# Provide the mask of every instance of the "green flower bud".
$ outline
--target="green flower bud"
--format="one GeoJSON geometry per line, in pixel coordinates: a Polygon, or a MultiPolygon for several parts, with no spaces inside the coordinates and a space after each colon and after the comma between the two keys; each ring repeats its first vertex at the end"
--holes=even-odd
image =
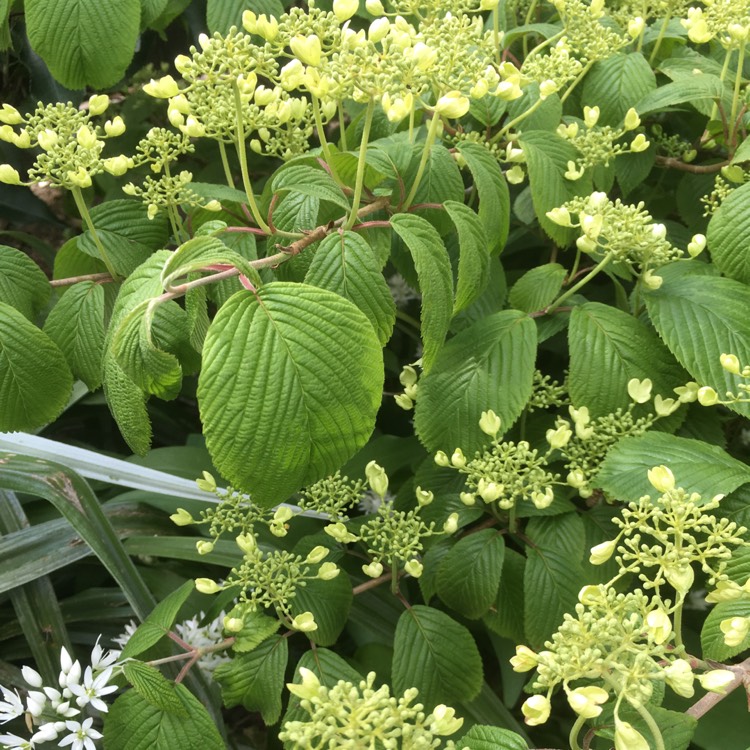
{"type": "Polygon", "coordinates": [[[453,734],[459,730],[463,724],[464,719],[455,717],[455,710],[443,704],[439,704],[433,709],[432,720],[429,725],[431,732],[441,736],[448,736],[453,734]]]}
{"type": "Polygon", "coordinates": [[[309,35],[305,37],[298,35],[290,40],[290,47],[293,53],[303,64],[315,67],[321,63],[322,51],[320,39],[315,35],[309,35]]]}
{"type": "Polygon", "coordinates": [[[697,399],[700,404],[704,406],[711,406],[719,403],[718,393],[712,388],[708,386],[705,386],[698,389],[697,394],[697,399]]]}
{"type": "Polygon", "coordinates": [[[646,137],[643,133],[639,133],[633,140],[630,145],[630,151],[636,153],[645,152],[650,146],[650,142],[646,138],[646,137]]]}
{"type": "Polygon", "coordinates": [[[672,624],[668,615],[662,609],[656,609],[649,612],[646,617],[646,624],[648,632],[654,642],[658,645],[662,644],[669,638],[672,633],[672,624]]]}
{"type": "Polygon", "coordinates": [[[253,533],[245,533],[237,536],[235,540],[239,548],[246,554],[254,554],[257,550],[257,541],[253,533]]]}
{"type": "Polygon", "coordinates": [[[684,596],[688,593],[694,582],[694,572],[691,566],[687,563],[665,566],[664,571],[665,577],[669,584],[673,586],[677,593],[684,596]]]}
{"type": "Polygon", "coordinates": [[[0,122],[9,125],[15,125],[23,122],[23,118],[17,109],[6,103],[0,109],[0,122]]]}
{"type": "Polygon", "coordinates": [[[338,21],[342,23],[350,19],[357,12],[359,5],[359,0],[333,0],[332,10],[338,21]]]}
{"type": "Polygon", "coordinates": [[[648,269],[641,276],[643,283],[647,288],[651,290],[655,290],[659,289],[662,285],[663,281],[663,277],[656,275],[652,270],[648,269]]]}
{"type": "Polygon", "coordinates": [[[651,379],[647,378],[640,380],[636,378],[632,378],[627,385],[628,394],[635,403],[643,404],[650,400],[652,388],[653,385],[651,379]]]}
{"type": "Polygon", "coordinates": [[[445,117],[453,119],[460,118],[468,112],[470,107],[470,100],[462,95],[460,91],[452,91],[439,98],[434,108],[437,113],[445,117]]]}
{"type": "Polygon", "coordinates": [[[650,484],[661,493],[665,493],[674,489],[675,485],[675,479],[671,470],[663,464],[648,470],[647,474],[650,484]]]}
{"type": "Polygon", "coordinates": [[[82,125],[78,130],[76,134],[76,139],[81,147],[88,149],[94,148],[97,144],[97,138],[95,133],[86,125],[82,125]]]}
{"type": "Polygon", "coordinates": [[[206,578],[197,578],[195,581],[195,587],[200,593],[209,594],[214,594],[222,590],[222,586],[212,579],[206,578]]]}
{"type": "Polygon", "coordinates": [[[641,121],[639,116],[636,110],[631,107],[626,113],[624,120],[624,129],[627,131],[633,130],[639,126],[641,121]]]}
{"type": "MultiPolygon", "coordinates": [[[[745,592],[743,588],[738,584],[729,580],[722,580],[717,583],[716,589],[705,597],[705,601],[709,603],[716,603],[728,601],[732,601],[744,598],[745,592]]],[[[748,582],[750,585],[750,578],[748,582]]]]}
{"type": "Polygon", "coordinates": [[[383,572],[383,566],[379,561],[374,561],[370,563],[362,566],[362,570],[364,574],[373,579],[377,578],[381,576],[383,572]]]}
{"type": "Polygon", "coordinates": [[[482,412],[479,422],[479,427],[484,433],[493,438],[496,437],[501,427],[501,419],[492,409],[482,412]]]}
{"type": "Polygon", "coordinates": [[[414,405],[414,401],[410,397],[404,393],[400,394],[396,394],[394,397],[394,400],[398,406],[406,411],[413,409],[414,405]]]}
{"type": "Polygon", "coordinates": [[[244,620],[236,617],[226,616],[223,621],[223,626],[225,631],[234,633],[239,632],[243,629],[244,625],[244,620]]]}
{"type": "Polygon", "coordinates": [[[552,449],[560,449],[566,446],[569,442],[573,433],[566,424],[561,426],[556,429],[548,429],[546,433],[546,439],[552,449]]]}
{"type": "Polygon", "coordinates": [[[186,120],[185,124],[179,129],[184,133],[190,137],[199,138],[205,136],[206,131],[205,128],[196,118],[189,116],[186,120]]]}
{"type": "Polygon", "coordinates": [[[476,497],[473,493],[467,492],[461,492],[459,496],[461,501],[465,506],[470,507],[476,505],[476,497]]]}
{"type": "Polygon", "coordinates": [[[745,640],[750,632],[750,617],[733,617],[720,621],[720,629],[724,636],[724,643],[731,648],[739,647],[745,640]]]}
{"type": "MultiPolygon", "coordinates": [[[[435,455],[434,460],[437,465],[443,467],[447,467],[451,466],[451,462],[447,455],[444,451],[438,451],[435,455]]],[[[2,180],[1,172],[3,167],[0,167],[0,180],[2,180]]]]}
{"type": "Polygon", "coordinates": [[[740,374],[741,369],[739,360],[737,356],[733,354],[721,354],[720,360],[721,366],[731,374],[740,374]]]}
{"type": "Polygon", "coordinates": [[[74,186],[82,188],[90,187],[92,183],[90,175],[82,165],[75,171],[68,171],[66,175],[67,179],[74,186]]]}
{"type": "Polygon", "coordinates": [[[390,31],[391,27],[390,21],[386,18],[379,18],[372,22],[368,30],[368,38],[371,43],[375,44],[383,40],[387,36],[390,31]]]}
{"type": "Polygon", "coordinates": [[[572,223],[570,213],[566,207],[562,206],[546,212],[546,217],[556,224],[565,227],[571,227],[572,223]]]}
{"type": "Polygon", "coordinates": [[[327,525],[324,529],[325,533],[326,533],[337,541],[343,544],[358,541],[359,537],[349,532],[345,525],[340,522],[327,525]]]}
{"type": "Polygon", "coordinates": [[[457,513],[452,513],[445,522],[443,526],[443,531],[447,534],[454,534],[458,527],[458,519],[459,517],[457,513]]]}
{"type": "Polygon", "coordinates": [[[553,80],[549,79],[540,83],[539,88],[540,94],[540,98],[543,100],[557,92],[558,88],[558,84],[553,80]]]}
{"type": "Polygon", "coordinates": [[[627,28],[627,32],[629,36],[633,39],[637,38],[642,32],[645,26],[645,22],[643,18],[638,16],[629,21],[627,28]]]}
{"type": "Polygon", "coordinates": [[[666,682],[674,692],[683,697],[690,698],[694,695],[694,677],[692,669],[688,661],[684,659],[676,659],[663,669],[666,682]]]}
{"type": "Polygon", "coordinates": [[[433,501],[434,497],[434,492],[422,490],[420,486],[417,486],[415,493],[417,502],[420,507],[428,506],[433,501]]]}
{"type": "Polygon", "coordinates": [[[304,700],[310,700],[316,697],[319,693],[321,685],[319,680],[313,671],[303,667],[299,667],[299,673],[302,679],[302,684],[293,683],[285,685],[291,693],[304,700]]]}
{"type": "Polygon", "coordinates": [[[374,461],[370,461],[365,468],[365,473],[371,488],[380,498],[384,497],[388,489],[388,477],[383,468],[374,461]]]}
{"type": "Polygon", "coordinates": [[[615,715],[615,750],[649,750],[649,745],[645,738],[629,723],[621,720],[615,715]]]}
{"type": "Polygon", "coordinates": [[[95,116],[102,114],[108,108],[110,101],[109,97],[105,94],[91,96],[88,103],[89,105],[89,111],[90,115],[95,116]]]}
{"type": "Polygon", "coordinates": [[[572,709],[579,715],[587,719],[591,719],[599,716],[602,712],[601,704],[605,703],[608,699],[609,695],[607,691],[600,687],[596,686],[586,686],[571,691],[567,696],[568,702],[572,709]]]}
{"type": "Polygon", "coordinates": [[[415,578],[419,578],[423,572],[423,565],[420,561],[415,558],[410,560],[405,563],[404,568],[407,574],[415,578]]]}
{"type": "Polygon", "coordinates": [[[175,96],[180,92],[177,83],[171,75],[168,75],[156,80],[152,78],[149,84],[144,85],[143,90],[146,94],[155,98],[169,98],[175,96]]]}
{"type": "Polygon", "coordinates": [[[367,12],[376,17],[381,16],[385,13],[385,10],[381,0],[366,0],[365,5],[367,12]]]}
{"type": "Polygon", "coordinates": [[[196,484],[198,488],[204,491],[212,493],[216,491],[217,487],[216,482],[212,475],[209,472],[203,471],[203,479],[196,479],[196,484]]]}
{"type": "Polygon", "coordinates": [[[590,553],[589,562],[594,565],[599,565],[608,561],[616,550],[617,540],[610,540],[601,543],[591,548],[590,553]]]}
{"type": "Polygon", "coordinates": [[[170,519],[175,525],[180,526],[184,526],[189,525],[195,523],[195,521],[190,513],[186,510],[182,508],[178,508],[174,514],[170,515],[170,519]]]}
{"type": "Polygon", "coordinates": [[[690,381],[684,386],[677,387],[673,389],[678,396],[679,403],[688,403],[695,402],[698,397],[699,385],[693,381],[690,381]]]}
{"type": "Polygon", "coordinates": [[[584,123],[587,128],[593,128],[598,121],[600,114],[600,108],[597,106],[591,107],[585,105],[583,109],[584,119],[584,123]]]}
{"type": "Polygon", "coordinates": [[[522,705],[521,710],[525,718],[525,723],[531,726],[541,725],[547,721],[550,715],[551,707],[549,699],[545,696],[541,695],[531,695],[522,705]]]}
{"type": "Polygon", "coordinates": [[[126,125],[121,116],[117,116],[111,120],[106,121],[104,128],[106,134],[111,137],[115,137],[123,134],[126,130],[126,125]]]}
{"type": "Polygon", "coordinates": [[[115,176],[121,176],[127,172],[131,164],[131,159],[124,155],[117,156],[102,160],[102,166],[106,171],[115,176]]]}
{"type": "Polygon", "coordinates": [[[319,568],[317,577],[322,580],[331,580],[339,575],[340,569],[334,562],[325,562],[319,568]]]}
{"type": "Polygon", "coordinates": [[[0,164],[0,182],[11,185],[21,185],[21,180],[19,172],[9,164],[0,164]]]}
{"type": "Polygon", "coordinates": [[[539,663],[538,655],[534,651],[523,645],[517,645],[515,656],[511,657],[510,662],[514,671],[521,673],[530,671],[536,668],[539,663]]]}
{"type": "Polygon", "coordinates": [[[45,151],[49,151],[57,145],[59,140],[58,134],[53,130],[48,128],[38,133],[37,137],[37,141],[40,147],[45,151]]]}
{"type": "Polygon", "coordinates": [[[466,459],[463,453],[459,447],[453,453],[450,460],[453,467],[458,468],[462,468],[466,466],[466,459]]]}
{"type": "Polygon", "coordinates": [[[695,234],[687,247],[688,254],[693,258],[697,257],[705,249],[707,241],[705,235],[701,234],[695,234]]]}
{"type": "Polygon", "coordinates": [[[316,564],[320,562],[327,557],[330,551],[327,547],[321,545],[317,545],[309,552],[306,558],[305,562],[311,564],[316,564]]]}
{"type": "Polygon", "coordinates": [[[311,632],[317,630],[318,627],[314,619],[314,616],[312,612],[307,611],[296,616],[292,621],[291,625],[293,629],[302,632],[311,632]]]}
{"type": "Polygon", "coordinates": [[[716,669],[697,676],[698,681],[705,690],[722,694],[726,692],[726,688],[735,680],[735,674],[733,671],[724,669],[716,669]]]}
{"type": "Polygon", "coordinates": [[[196,549],[200,555],[204,555],[208,554],[213,551],[214,547],[214,543],[210,541],[203,540],[196,542],[196,549]]]}

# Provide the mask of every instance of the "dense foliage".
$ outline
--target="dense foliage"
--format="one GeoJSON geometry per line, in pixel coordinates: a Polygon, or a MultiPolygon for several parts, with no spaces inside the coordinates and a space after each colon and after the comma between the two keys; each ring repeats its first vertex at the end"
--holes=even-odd
{"type": "Polygon", "coordinates": [[[746,62],[750,9],[737,1],[687,2],[356,0],[281,5],[278,0],[207,2],[207,31],[168,68],[129,69],[138,39],[190,26],[182,0],[25,0],[27,41],[62,85],[96,90],[79,104],[54,101],[0,109],[0,140],[15,147],[0,177],[16,198],[31,186],[83,222],[54,248],[19,225],[0,247],[0,433],[0,593],[10,605],[0,618],[1,747],[145,748],[597,748],[673,750],[746,747],[748,721],[740,694],[750,672],[749,505],[750,280],[746,234],[749,218],[746,62]]]}

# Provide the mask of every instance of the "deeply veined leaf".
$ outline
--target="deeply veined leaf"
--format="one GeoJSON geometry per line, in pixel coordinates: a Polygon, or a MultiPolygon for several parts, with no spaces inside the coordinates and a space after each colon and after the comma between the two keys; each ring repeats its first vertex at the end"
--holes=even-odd
{"type": "Polygon", "coordinates": [[[105,292],[102,286],[92,281],[84,281],[73,285],[56,304],[45,321],[44,330],[61,349],[74,375],[79,378],[93,391],[101,385],[102,375],[102,362],[105,334],[105,292]]]}
{"type": "Polygon", "coordinates": [[[451,266],[445,247],[436,229],[426,220],[417,216],[401,213],[393,216],[391,220],[392,226],[397,235],[403,240],[410,252],[416,269],[422,294],[421,333],[424,349],[423,357],[424,371],[428,373],[448,331],[453,303],[453,284],[451,266]]]}
{"type": "Polygon", "coordinates": [[[626,53],[617,53],[606,59],[596,62],[584,80],[582,99],[582,104],[600,107],[599,125],[616,127],[621,125],[627,111],[656,88],[656,77],[650,65],[641,52],[630,51],[626,53]]]}
{"type": "Polygon", "coordinates": [[[702,441],[651,431],[637,437],[627,437],[613,447],[602,464],[596,479],[596,485],[601,487],[609,494],[619,500],[632,502],[649,493],[653,497],[658,494],[648,480],[647,471],[660,463],[668,466],[674,474],[676,485],[690,492],[697,492],[706,500],[717,494],[727,494],[750,481],[750,467],[732,457],[720,448],[702,441]]]}
{"type": "Polygon", "coordinates": [[[471,730],[462,737],[458,744],[463,750],[528,750],[528,745],[521,736],[509,730],[494,726],[475,725],[471,730]]]}
{"type": "Polygon", "coordinates": [[[207,444],[218,469],[234,485],[250,491],[256,504],[272,505],[288,497],[292,492],[335,471],[365,444],[374,426],[375,415],[381,399],[383,369],[381,349],[369,320],[351,302],[332,292],[303,284],[273,282],[260,289],[256,296],[249,292],[237,292],[219,311],[207,333],[203,351],[204,364],[198,383],[198,396],[207,444]]]}
{"type": "Polygon", "coordinates": [[[474,639],[469,631],[442,611],[422,605],[414,605],[400,615],[394,639],[393,670],[393,685],[395,693],[402,694],[407,688],[416,687],[419,691],[419,700],[428,710],[440,703],[452,704],[459,701],[471,701],[480,691],[483,679],[482,661],[474,639]]]}
{"type": "Polygon", "coordinates": [[[464,158],[474,180],[479,198],[478,216],[484,225],[493,255],[501,252],[507,239],[509,229],[510,209],[510,198],[507,183],[497,160],[482,146],[465,141],[457,146],[459,152],[464,158]]]}
{"type": "Polygon", "coordinates": [[[169,0],[141,0],[141,27],[146,28],[159,18],[166,9],[168,4],[169,0]]]}
{"type": "Polygon", "coordinates": [[[489,279],[488,273],[489,265],[488,240],[482,222],[475,212],[463,203],[452,201],[445,201],[444,207],[456,228],[459,244],[459,255],[458,274],[453,311],[454,315],[464,309],[479,297],[487,284],[489,279]]]}
{"type": "Polygon", "coordinates": [[[563,246],[570,244],[574,236],[574,230],[554,224],[545,214],[576,196],[591,194],[591,180],[587,173],[576,181],[568,180],[564,175],[568,168],[568,161],[575,162],[579,154],[573,145],[554,133],[543,131],[525,131],[519,140],[524,152],[529,175],[529,181],[535,213],[542,228],[558,245],[563,246]]]}
{"type": "Polygon", "coordinates": [[[241,29],[243,11],[247,9],[251,10],[257,14],[263,13],[277,17],[283,14],[284,8],[279,0],[208,0],[206,7],[207,13],[207,25],[211,33],[218,32],[222,34],[227,34],[230,28],[234,26],[241,29]]]}
{"type": "Polygon", "coordinates": [[[80,89],[88,86],[98,89],[110,87],[122,78],[132,58],[140,27],[140,0],[120,0],[110,3],[99,0],[25,0],[26,29],[34,51],[45,61],[55,79],[70,89],[80,89]]]}
{"type": "Polygon", "coordinates": [[[509,293],[509,303],[511,307],[527,312],[534,312],[542,310],[553,302],[558,295],[567,274],[567,270],[557,263],[549,263],[530,269],[514,284],[509,293]]]}
{"type": "Polygon", "coordinates": [[[325,171],[306,165],[291,165],[280,170],[273,179],[271,189],[273,193],[281,193],[294,192],[324,200],[336,204],[345,210],[349,210],[349,202],[333,179],[325,171]]]}
{"type": "Polygon", "coordinates": [[[640,115],[646,114],[680,104],[709,102],[714,101],[728,94],[729,90],[718,76],[706,73],[681,79],[657,88],[644,96],[635,106],[640,115]]]}
{"type": "Polygon", "coordinates": [[[320,244],[313,257],[305,278],[305,283],[335,292],[355,304],[370,320],[382,346],[388,341],[392,333],[396,312],[395,303],[380,268],[379,259],[365,239],[353,231],[329,234],[320,244]]]}
{"type": "Polygon", "coordinates": [[[627,389],[628,381],[634,378],[642,379],[649,378],[653,384],[653,394],[665,397],[675,397],[673,389],[690,379],[653,330],[636,318],[614,307],[595,302],[589,302],[574,308],[571,314],[568,331],[570,354],[570,366],[568,387],[572,401],[576,406],[587,406],[594,418],[628,406],[630,402],[627,389]]]}
{"type": "Polygon", "coordinates": [[[500,583],[505,549],[504,539],[493,529],[486,529],[466,536],[459,540],[441,560],[437,580],[437,593],[447,605],[469,619],[477,619],[486,613],[495,601],[500,583]]]}
{"type": "Polygon", "coordinates": [[[745,284],[750,283],[750,261],[747,250],[747,239],[750,228],[750,183],[732,190],[713,215],[708,225],[707,236],[712,261],[723,274],[745,284]]]}
{"type": "Polygon", "coordinates": [[[221,687],[223,704],[228,708],[241,704],[247,711],[260,712],[265,725],[271,725],[277,722],[282,710],[282,691],[284,687],[284,678],[288,657],[288,639],[278,635],[272,635],[251,652],[237,656],[227,663],[219,665],[214,673],[214,679],[221,687]]]}
{"type": "Polygon", "coordinates": [[[126,662],[123,668],[123,673],[136,692],[140,694],[151,705],[170,714],[185,717],[189,716],[187,711],[176,691],[176,685],[165,678],[157,668],[148,664],[135,660],[131,660],[126,662]]]}
{"type": "Polygon", "coordinates": [[[36,263],[24,253],[16,249],[0,244],[0,302],[7,304],[15,308],[33,323],[37,316],[46,304],[50,294],[50,285],[45,275],[36,263]]]}
{"type": "Polygon", "coordinates": [[[13,306],[0,302],[0,431],[36,430],[56,418],[65,407],[73,385],[72,375],[62,352],[49,336],[28,321],[26,317],[13,306]]]}
{"type": "MultiPolygon", "coordinates": [[[[649,315],[656,329],[668,348],[699,384],[713,387],[722,398],[726,391],[738,392],[741,379],[725,370],[720,363],[721,353],[735,354],[743,365],[750,362],[750,319],[747,312],[750,308],[750,287],[735,280],[690,272],[703,264],[680,261],[658,269],[663,282],[661,287],[644,295],[649,315]]],[[[745,416],[750,416],[750,403],[728,404],[729,408],[745,416]]]]}
{"type": "Polygon", "coordinates": [[[179,748],[183,750],[225,750],[226,746],[206,708],[180,683],[173,687],[185,713],[168,712],[152,704],[135,690],[128,690],[118,698],[105,716],[104,727],[108,750],[142,750],[146,748],[179,748]]]}
{"type": "Polygon", "coordinates": [[[530,519],[525,533],[533,543],[527,547],[527,559],[524,574],[525,629],[527,637],[534,648],[540,647],[560,625],[565,613],[573,611],[579,590],[586,582],[581,560],[583,555],[584,530],[583,521],[574,513],[551,517],[538,517],[530,519]]]}
{"type": "Polygon", "coordinates": [[[441,449],[451,454],[459,445],[469,456],[489,440],[478,425],[482,412],[492,408],[502,419],[501,431],[506,431],[520,415],[531,394],[536,350],[536,328],[532,319],[515,310],[506,310],[481,319],[452,338],[438,355],[433,370],[421,378],[415,412],[415,426],[419,438],[430,452],[441,449]]]}
{"type": "Polygon", "coordinates": [[[720,628],[720,622],[737,617],[742,618],[750,617],[750,600],[738,600],[718,603],[709,613],[703,625],[701,633],[701,645],[704,658],[711,659],[721,662],[727,662],[733,657],[747,650],[750,646],[750,632],[737,646],[728,646],[724,641],[724,634],[720,628]]]}

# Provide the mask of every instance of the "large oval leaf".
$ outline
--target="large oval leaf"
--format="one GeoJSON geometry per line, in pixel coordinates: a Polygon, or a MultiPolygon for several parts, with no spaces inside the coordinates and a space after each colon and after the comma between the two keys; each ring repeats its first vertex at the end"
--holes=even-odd
{"type": "Polygon", "coordinates": [[[727,276],[745,283],[750,283],[750,256],[747,251],[747,239],[750,228],[750,183],[732,191],[712,217],[707,230],[708,243],[713,263],[727,276]]]}
{"type": "Polygon", "coordinates": [[[355,305],[333,292],[302,284],[276,282],[265,285],[258,293],[238,292],[222,306],[208,331],[203,350],[203,366],[198,385],[198,396],[207,444],[217,468],[234,485],[251,492],[256,503],[272,506],[303,486],[332,473],[364,445],[372,431],[381,396],[383,377],[382,353],[370,321],[355,305]]]}

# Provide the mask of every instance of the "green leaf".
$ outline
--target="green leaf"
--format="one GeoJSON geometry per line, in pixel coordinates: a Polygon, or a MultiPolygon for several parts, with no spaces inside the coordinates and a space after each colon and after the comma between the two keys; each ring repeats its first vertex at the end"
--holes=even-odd
{"type": "Polygon", "coordinates": [[[426,220],[417,216],[402,213],[392,216],[391,223],[394,231],[404,242],[410,251],[417,273],[422,296],[421,333],[424,347],[423,360],[425,373],[429,372],[436,356],[442,345],[449,326],[453,301],[453,284],[451,266],[445,247],[436,229],[426,220]]]}
{"type": "Polygon", "coordinates": [[[735,618],[750,618],[750,600],[736,600],[734,601],[720,602],[710,611],[704,623],[701,633],[701,639],[702,653],[704,658],[726,663],[732,658],[750,648],[750,633],[737,646],[727,646],[724,641],[724,634],[720,628],[720,624],[723,620],[735,618]]]}
{"type": "Polygon", "coordinates": [[[458,741],[458,746],[464,750],[528,750],[528,744],[521,736],[509,730],[493,726],[476,725],[458,741]]]}
{"type": "Polygon", "coordinates": [[[507,239],[509,229],[510,209],[510,199],[507,183],[496,158],[481,145],[464,142],[457,146],[459,152],[464,158],[473,178],[479,198],[479,206],[478,215],[485,228],[486,235],[490,243],[491,252],[493,255],[501,252],[507,239]]]}
{"type": "Polygon", "coordinates": [[[121,658],[129,658],[137,656],[152,646],[168,633],[174,622],[180,609],[194,589],[194,581],[190,579],[159,603],[131,636],[122,650],[121,658]]]}
{"type": "Polygon", "coordinates": [[[15,308],[26,317],[29,321],[34,322],[47,303],[50,295],[50,284],[45,275],[36,263],[24,253],[16,249],[0,244],[0,302],[5,303],[15,308]]]}
{"type": "Polygon", "coordinates": [[[92,281],[84,281],[74,285],[66,292],[51,311],[44,324],[44,332],[60,347],[74,375],[83,381],[91,391],[99,387],[102,379],[102,363],[105,335],[105,292],[103,286],[92,281]]]}
{"type": "Polygon", "coordinates": [[[493,606],[483,618],[483,623],[491,630],[501,636],[512,640],[517,643],[522,643],[526,639],[524,628],[524,572],[526,560],[523,556],[511,548],[507,548],[505,552],[500,586],[497,597],[493,606]]]}
{"type": "Polygon", "coordinates": [[[260,712],[265,725],[275,724],[281,714],[282,704],[281,696],[284,685],[284,676],[288,659],[288,639],[278,635],[272,635],[251,652],[234,658],[231,662],[220,665],[214,672],[214,678],[221,686],[223,703],[228,709],[241,704],[247,711],[260,712]]]}
{"type": "Polygon", "coordinates": [[[128,690],[118,698],[105,716],[104,727],[107,750],[142,750],[147,747],[157,750],[225,750],[226,746],[207,710],[183,685],[178,684],[173,687],[186,715],[165,711],[152,704],[135,690],[128,690]]]}
{"type": "Polygon", "coordinates": [[[393,673],[393,685],[395,693],[401,695],[407,688],[416,687],[419,691],[418,699],[429,710],[440,702],[451,705],[455,702],[472,700],[480,691],[483,679],[481,658],[471,633],[464,627],[440,610],[422,605],[414,605],[400,615],[394,639],[393,673]]]}
{"type": "Polygon", "coordinates": [[[458,445],[470,456],[489,439],[478,427],[482,411],[493,409],[502,419],[502,431],[509,429],[521,413],[531,394],[536,350],[536,328],[533,321],[522,313],[514,310],[506,310],[481,319],[452,338],[437,357],[433,370],[421,378],[415,412],[415,426],[420,439],[430,452],[441,449],[451,454],[458,445]]]}
{"type": "Polygon", "coordinates": [[[486,613],[495,601],[500,583],[505,547],[503,538],[494,529],[487,529],[462,537],[441,560],[437,580],[437,592],[441,599],[450,607],[470,619],[477,619],[486,613]]]}
{"type": "Polygon", "coordinates": [[[252,611],[244,616],[244,624],[242,630],[234,635],[235,641],[232,647],[233,651],[240,653],[250,652],[271,635],[277,631],[280,626],[280,622],[277,618],[268,616],[259,611],[252,611]]]}
{"type": "Polygon", "coordinates": [[[233,25],[242,31],[242,15],[244,10],[248,9],[253,11],[258,15],[262,13],[278,17],[283,14],[284,8],[280,0],[207,0],[207,23],[210,33],[218,32],[225,36],[233,25]]]}
{"type": "Polygon", "coordinates": [[[73,385],[73,378],[63,354],[51,338],[27,320],[21,312],[7,304],[0,302],[0,431],[12,431],[33,430],[40,428],[57,417],[66,405],[73,385]]]}
{"type": "Polygon", "coordinates": [[[256,503],[267,507],[287,498],[294,491],[334,472],[362,446],[370,436],[381,397],[383,369],[381,348],[369,320],[351,302],[332,292],[302,284],[275,282],[263,286],[257,293],[238,292],[219,310],[206,336],[203,352],[204,365],[199,378],[198,397],[207,445],[218,470],[235,486],[250,490],[256,503]]]}
{"type": "Polygon", "coordinates": [[[367,316],[376,332],[382,346],[390,339],[395,321],[396,308],[388,286],[381,272],[379,260],[366,240],[353,231],[329,234],[320,244],[314,255],[305,277],[305,283],[332,291],[351,301],[367,316]]]}
{"type": "Polygon", "coordinates": [[[318,579],[309,580],[306,586],[297,589],[296,596],[289,602],[293,617],[307,611],[312,612],[318,628],[306,635],[312,642],[322,646],[331,646],[335,643],[346,625],[353,598],[352,586],[348,575],[342,570],[337,577],[329,581],[318,579]]]}
{"type": "Polygon", "coordinates": [[[55,79],[70,89],[81,89],[87,86],[97,89],[107,88],[118,82],[123,76],[132,58],[140,28],[140,0],[119,0],[115,3],[107,3],[100,0],[25,0],[26,29],[32,48],[46,63],[55,79]]]}
{"type": "MultiPolygon", "coordinates": [[[[660,268],[659,273],[664,282],[658,290],[648,292],[645,297],[649,315],[658,333],[677,359],[699,384],[712,386],[721,397],[729,390],[737,393],[743,380],[725,370],[720,363],[721,353],[734,353],[743,364],[750,362],[750,319],[747,314],[750,304],[750,288],[735,280],[690,272],[704,265],[693,261],[682,261],[660,268]]],[[[750,416],[750,403],[728,404],[729,408],[745,416],[750,416]]]]}
{"type": "Polygon", "coordinates": [[[525,131],[520,138],[520,143],[525,154],[533,203],[536,215],[542,228],[559,246],[571,244],[574,235],[571,229],[559,226],[546,217],[546,212],[561,205],[574,197],[591,194],[591,180],[587,174],[575,181],[567,180],[564,176],[569,161],[575,161],[578,157],[578,153],[574,146],[556,134],[544,131],[525,131]]]}
{"type": "Polygon", "coordinates": [[[628,407],[630,400],[627,389],[628,380],[650,378],[653,383],[653,394],[665,397],[674,397],[673,389],[687,381],[686,374],[653,330],[636,318],[614,307],[595,302],[591,302],[575,307],[571,313],[568,331],[570,354],[570,365],[568,388],[573,403],[578,406],[587,406],[594,418],[628,407]]]}
{"type": "Polygon", "coordinates": [[[141,28],[146,28],[159,18],[166,9],[168,4],[168,0],[141,0],[141,28]]]}
{"type": "Polygon", "coordinates": [[[188,716],[186,709],[177,693],[175,684],[169,681],[154,666],[135,660],[124,663],[123,671],[125,676],[136,692],[140,695],[151,705],[167,713],[184,717],[188,716]]]}
{"type": "Polygon", "coordinates": [[[274,194],[280,194],[291,192],[313,197],[333,203],[348,211],[350,207],[349,202],[333,179],[325,171],[306,165],[291,165],[280,170],[273,179],[271,189],[274,194]]]}
{"type": "Polygon", "coordinates": [[[549,263],[530,269],[512,287],[509,294],[509,303],[511,307],[527,312],[534,312],[542,310],[555,300],[567,275],[567,270],[557,263],[549,263]]]}
{"type": "Polygon", "coordinates": [[[600,107],[599,126],[621,127],[626,112],[656,88],[656,77],[646,58],[639,52],[630,52],[626,53],[617,53],[606,59],[596,62],[589,73],[585,76],[582,97],[582,104],[600,107]]]}
{"type": "Polygon", "coordinates": [[[660,87],[646,94],[635,106],[640,116],[680,104],[689,103],[695,104],[714,101],[723,97],[729,91],[720,78],[715,75],[704,73],[675,81],[660,87]]]}
{"type": "Polygon", "coordinates": [[[456,228],[459,244],[459,253],[458,276],[453,311],[454,315],[467,307],[481,295],[489,280],[489,244],[482,222],[474,211],[462,203],[451,201],[445,201],[444,206],[456,228]]]}
{"type": "Polygon", "coordinates": [[[717,494],[727,494],[750,481],[750,468],[732,457],[719,447],[700,441],[652,431],[640,436],[624,438],[610,451],[600,468],[596,481],[607,493],[621,500],[631,502],[646,494],[658,494],[648,481],[647,471],[657,465],[664,464],[672,470],[677,485],[690,492],[697,492],[706,500],[717,494]]]}
{"type": "Polygon", "coordinates": [[[710,220],[707,232],[708,245],[713,263],[724,275],[746,284],[750,283],[750,258],[748,258],[746,239],[748,230],[750,230],[750,183],[731,191],[710,220]]]}
{"type": "MultiPolygon", "coordinates": [[[[744,139],[737,148],[731,160],[731,164],[736,164],[750,161],[750,137],[744,139]]],[[[732,193],[730,193],[731,198],[732,193]]]]}
{"type": "Polygon", "coordinates": [[[578,593],[586,581],[581,563],[584,550],[584,525],[576,513],[551,517],[538,517],[530,519],[525,532],[533,544],[527,546],[527,558],[524,575],[525,631],[532,647],[539,648],[560,625],[566,612],[572,612],[577,602],[578,593]]]}

